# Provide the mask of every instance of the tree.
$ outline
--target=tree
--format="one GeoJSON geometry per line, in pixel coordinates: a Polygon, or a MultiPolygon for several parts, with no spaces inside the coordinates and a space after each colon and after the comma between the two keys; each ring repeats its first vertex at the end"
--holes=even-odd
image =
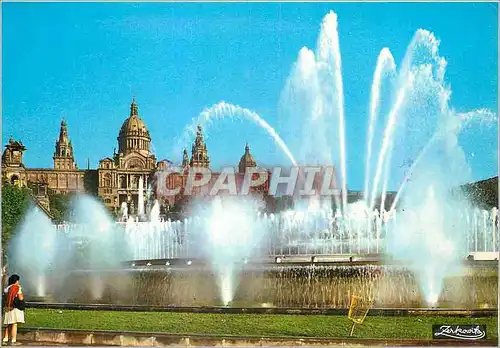
{"type": "Polygon", "coordinates": [[[498,176],[492,178],[469,184],[461,186],[462,191],[472,204],[482,209],[491,209],[494,207],[498,207],[498,176]]]}
{"type": "Polygon", "coordinates": [[[2,186],[2,253],[5,257],[8,244],[21,221],[31,202],[29,191],[27,188],[21,188],[15,185],[4,183],[2,186]]]}
{"type": "Polygon", "coordinates": [[[84,177],[84,185],[85,191],[86,193],[95,197],[98,197],[98,190],[97,192],[98,184],[98,175],[97,170],[89,170],[85,172],[84,177]]]}
{"type": "Polygon", "coordinates": [[[275,208],[277,213],[289,210],[294,208],[294,199],[292,196],[288,195],[283,195],[285,196],[280,196],[276,197],[276,208],[275,208]]]}
{"type": "Polygon", "coordinates": [[[69,213],[72,196],[71,194],[49,194],[49,201],[50,211],[54,218],[54,222],[60,223],[68,219],[68,215],[69,213]]]}
{"type": "Polygon", "coordinates": [[[263,199],[265,204],[265,208],[264,210],[267,214],[276,213],[276,207],[278,199],[275,196],[271,195],[264,195],[263,199]]]}
{"type": "Polygon", "coordinates": [[[183,195],[181,195],[170,208],[169,211],[173,213],[176,213],[183,214],[187,212],[191,206],[193,202],[193,198],[191,196],[183,195]]]}

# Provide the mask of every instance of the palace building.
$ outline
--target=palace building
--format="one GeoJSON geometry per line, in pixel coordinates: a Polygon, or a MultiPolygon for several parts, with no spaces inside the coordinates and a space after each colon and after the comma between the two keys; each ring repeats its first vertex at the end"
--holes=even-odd
{"type": "MultiPolygon", "coordinates": [[[[182,164],[180,168],[180,173],[173,175],[171,174],[167,176],[159,174],[154,184],[155,191],[171,204],[180,199],[185,193],[184,189],[187,185],[188,179],[189,168],[195,167],[199,170],[209,167],[210,162],[206,144],[203,139],[202,128],[198,125],[196,138],[192,147],[191,156],[190,160],[188,156],[187,150],[184,150],[182,164]],[[172,196],[162,195],[162,190],[157,187],[164,184],[164,188],[173,191],[176,189],[180,190],[177,194],[172,196]]],[[[234,181],[237,194],[239,194],[243,184],[247,168],[253,167],[257,167],[256,162],[250,152],[248,144],[246,144],[245,152],[241,157],[238,166],[234,172],[234,181]]],[[[212,189],[220,177],[220,173],[211,172],[209,181],[201,187],[193,187],[191,191],[191,195],[199,195],[206,196],[212,189]]],[[[271,177],[271,172],[267,170],[267,176],[261,185],[249,188],[249,194],[261,196],[268,195],[271,177]]],[[[252,179],[258,181],[260,173],[252,173],[252,179]]],[[[222,190],[216,195],[223,196],[231,193],[227,191],[222,190]]],[[[167,163],[161,161],[160,165],[167,166],[167,163]]],[[[202,172],[191,174],[202,175],[202,172]]],[[[226,180],[227,178],[221,178],[226,180]]]]}
{"type": "MultiPolygon", "coordinates": [[[[65,194],[75,192],[96,193],[103,201],[105,205],[117,212],[125,201],[128,205],[129,212],[133,213],[138,203],[140,181],[143,181],[143,195],[147,198],[151,188],[155,198],[167,205],[172,205],[182,196],[182,192],[174,197],[162,197],[157,185],[164,185],[169,188],[184,187],[188,178],[185,172],[171,174],[165,177],[157,175],[173,163],[168,160],[158,161],[151,151],[151,136],[144,121],[139,115],[138,106],[134,98],[131,104],[129,117],[124,120],[118,135],[118,151],[114,151],[112,157],[106,157],[99,161],[98,169],[91,169],[88,164],[86,169],[79,169],[75,160],[73,147],[65,120],[62,120],[53,156],[53,168],[27,168],[23,162],[23,154],[28,148],[20,141],[10,139],[4,150],[2,158],[2,178],[4,182],[30,188],[39,204],[48,210],[49,194],[65,194]],[[158,178],[166,181],[158,183],[158,178]]],[[[210,160],[206,144],[203,138],[202,128],[198,125],[196,137],[191,150],[191,159],[185,149],[183,153],[181,167],[185,169],[192,167],[210,168],[210,160]]],[[[246,168],[257,166],[247,144],[238,165],[237,178],[243,178],[246,168]]],[[[259,194],[266,194],[269,186],[269,178],[262,186],[254,188],[251,192],[259,194]]],[[[217,173],[212,173],[212,179],[217,179],[217,173]]]]}

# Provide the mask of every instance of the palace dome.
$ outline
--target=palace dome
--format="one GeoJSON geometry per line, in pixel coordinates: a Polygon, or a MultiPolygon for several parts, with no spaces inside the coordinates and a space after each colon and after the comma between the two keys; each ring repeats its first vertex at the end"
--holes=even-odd
{"type": "Polygon", "coordinates": [[[120,130],[120,135],[127,135],[127,133],[135,133],[140,133],[149,137],[149,132],[146,126],[144,121],[138,116],[138,108],[134,98],[131,105],[130,115],[123,123],[120,130]]]}
{"type": "Polygon", "coordinates": [[[119,152],[125,154],[132,152],[139,152],[146,156],[149,155],[151,138],[145,123],[138,115],[138,108],[134,97],[130,109],[130,115],[123,123],[120,129],[118,138],[119,146],[119,152]]]}
{"type": "Polygon", "coordinates": [[[120,130],[120,134],[125,133],[136,131],[144,133],[149,133],[145,124],[143,120],[139,117],[135,115],[133,115],[126,119],[123,123],[120,130]]]}
{"type": "Polygon", "coordinates": [[[251,167],[256,167],[256,162],[250,152],[248,144],[246,144],[245,151],[239,162],[239,164],[238,168],[240,173],[244,173],[246,168],[251,167]]]}

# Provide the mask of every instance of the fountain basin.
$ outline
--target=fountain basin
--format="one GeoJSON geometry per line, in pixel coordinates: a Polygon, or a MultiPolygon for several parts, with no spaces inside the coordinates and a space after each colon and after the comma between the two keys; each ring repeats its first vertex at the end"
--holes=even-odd
{"type": "MultiPolygon", "coordinates": [[[[405,267],[408,263],[394,259],[382,254],[368,254],[320,255],[315,255],[280,255],[246,259],[239,262],[240,265],[273,265],[277,264],[288,265],[308,265],[312,264],[321,265],[400,265],[405,267]]],[[[173,267],[202,266],[211,265],[211,260],[202,258],[162,258],[160,259],[152,259],[132,260],[123,262],[122,266],[127,268],[140,267],[168,266],[173,267]]],[[[472,254],[473,258],[468,256],[462,259],[462,264],[468,266],[472,265],[498,268],[498,253],[487,253],[487,255],[483,254],[472,254]]]]}
{"type": "MultiPolygon", "coordinates": [[[[248,307],[262,307],[263,302],[278,308],[348,308],[351,295],[374,298],[375,307],[408,308],[424,308],[428,307],[416,277],[406,268],[400,265],[284,264],[249,264],[243,267],[237,276],[231,306],[248,307]]],[[[209,264],[199,265],[193,262],[191,266],[145,266],[123,269],[75,270],[64,274],[56,273],[49,275],[46,283],[52,287],[45,290],[52,295],[54,302],[89,304],[102,303],[117,305],[132,305],[187,307],[214,307],[223,303],[218,282],[218,274],[209,264]]],[[[462,272],[446,277],[436,307],[474,309],[487,305],[494,308],[498,302],[498,264],[476,264],[476,261],[467,263],[462,272]]],[[[31,293],[36,294],[26,285],[27,296],[31,293]]]]}
{"type": "Polygon", "coordinates": [[[469,259],[477,261],[498,261],[499,259],[499,252],[472,252],[468,255],[467,259],[469,259]]]}

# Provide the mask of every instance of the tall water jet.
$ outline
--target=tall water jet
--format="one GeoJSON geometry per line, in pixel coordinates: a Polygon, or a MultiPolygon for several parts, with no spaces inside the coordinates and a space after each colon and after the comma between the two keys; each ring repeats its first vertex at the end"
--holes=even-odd
{"type": "MultiPolygon", "coordinates": [[[[347,181],[345,132],[344,105],[344,96],[341,65],[341,57],[338,30],[338,18],[336,13],[330,11],[324,18],[322,24],[317,46],[317,52],[318,60],[321,64],[320,67],[329,66],[333,67],[333,74],[334,88],[332,91],[334,94],[332,99],[336,101],[337,108],[340,163],[342,186],[342,205],[345,209],[347,205],[347,181]]],[[[327,68],[326,75],[327,78],[331,78],[331,70],[327,68]]],[[[319,74],[323,74],[323,69],[321,69],[319,74]]]]}
{"type": "Polygon", "coordinates": [[[293,146],[293,151],[296,155],[296,160],[301,164],[333,164],[331,142],[329,136],[330,131],[328,120],[326,116],[326,106],[322,92],[318,72],[317,62],[314,53],[304,46],[299,52],[298,57],[287,80],[285,87],[281,92],[279,106],[281,133],[287,137],[287,144],[293,146]],[[310,134],[316,134],[312,138],[310,134]]]}
{"type": "Polygon", "coordinates": [[[230,197],[223,197],[217,196],[210,202],[208,209],[200,206],[196,208],[205,221],[203,226],[206,243],[205,253],[211,259],[214,270],[218,278],[221,299],[224,305],[228,305],[233,300],[234,292],[238,282],[238,272],[242,269],[245,259],[249,257],[260,241],[265,229],[256,222],[254,217],[261,203],[255,200],[230,197]]]}
{"type": "Polygon", "coordinates": [[[144,197],[144,188],[143,177],[141,176],[139,177],[138,188],[138,216],[139,218],[143,218],[145,214],[144,213],[144,207],[145,209],[144,202],[145,204],[144,197]]]}
{"type": "Polygon", "coordinates": [[[155,200],[150,212],[150,222],[156,223],[160,222],[160,208],[158,200],[155,200]]]}
{"type": "Polygon", "coordinates": [[[28,211],[10,243],[8,248],[9,264],[9,271],[18,273],[23,275],[23,283],[28,285],[37,296],[42,297],[47,296],[47,286],[45,278],[46,274],[52,270],[60,269],[65,265],[68,260],[69,256],[67,252],[69,249],[66,243],[65,236],[58,233],[48,217],[37,206],[31,206],[28,211]]]}
{"type": "Polygon", "coordinates": [[[378,117],[381,90],[383,78],[386,76],[395,74],[396,66],[392,54],[388,48],[383,48],[378,57],[373,79],[371,90],[369,112],[369,121],[366,154],[364,192],[363,197],[368,204],[370,201],[368,194],[369,184],[372,152],[375,127],[378,117]]]}
{"type": "Polygon", "coordinates": [[[447,92],[443,82],[446,65],[446,60],[438,55],[439,42],[432,33],[426,30],[419,29],[415,34],[406,51],[397,80],[397,91],[395,95],[395,99],[388,116],[381,149],[379,155],[370,198],[372,209],[374,204],[383,174],[385,163],[388,157],[393,158],[389,152],[389,148],[398,148],[398,154],[401,158],[396,159],[397,165],[409,158],[415,158],[422,148],[429,140],[437,128],[437,121],[441,112],[442,100],[440,94],[447,92]],[[397,146],[393,143],[397,141],[397,146]]]}
{"type": "MultiPolygon", "coordinates": [[[[298,164],[308,166],[333,166],[334,162],[332,155],[334,142],[331,141],[330,133],[338,127],[333,127],[333,117],[328,117],[332,110],[331,103],[325,100],[319,74],[319,64],[316,60],[314,52],[303,46],[299,54],[280,96],[279,111],[284,132],[287,139],[287,144],[294,146],[293,150],[298,164]]],[[[301,172],[298,179],[298,185],[303,186],[305,178],[301,172]]],[[[340,201],[339,196],[334,196],[337,206],[340,207],[340,201]]]]}
{"type": "Polygon", "coordinates": [[[305,47],[301,49],[280,97],[280,108],[281,124],[289,128],[287,143],[291,143],[295,140],[301,140],[294,149],[294,153],[301,152],[300,163],[307,165],[316,164],[318,159],[320,165],[335,165],[339,167],[340,177],[341,198],[342,204],[337,204],[337,207],[347,207],[347,179],[346,158],[347,154],[345,136],[344,93],[343,89],[341,55],[339,40],[337,15],[331,10],[323,19],[314,52],[305,47]],[[302,134],[301,138],[297,138],[297,134],[302,134]],[[315,137],[309,136],[314,131],[315,137]]]}
{"type": "Polygon", "coordinates": [[[121,216],[121,220],[122,222],[126,222],[128,219],[128,208],[126,200],[121,203],[120,212],[121,216]]]}
{"type": "Polygon", "coordinates": [[[403,179],[401,184],[399,187],[390,209],[388,210],[390,211],[394,210],[396,207],[402,194],[404,193],[404,190],[414,171],[416,167],[417,167],[421,160],[433,146],[435,141],[437,141],[440,133],[436,133],[427,144],[421,151],[416,158],[412,163],[408,171],[403,179]]]}
{"type": "Polygon", "coordinates": [[[445,276],[453,274],[461,268],[461,259],[465,253],[463,241],[459,239],[463,236],[465,226],[459,222],[464,221],[456,218],[456,213],[461,214],[463,210],[459,202],[450,202],[448,196],[431,184],[419,199],[420,203],[413,206],[413,209],[400,212],[396,223],[390,231],[391,236],[388,247],[392,255],[397,259],[409,262],[409,268],[414,272],[418,279],[427,304],[433,307],[437,305],[445,276]]]}
{"type": "Polygon", "coordinates": [[[72,228],[70,234],[71,238],[81,243],[85,246],[83,251],[85,254],[81,268],[92,270],[91,279],[92,282],[91,291],[94,300],[101,300],[104,292],[104,286],[102,280],[102,273],[107,269],[113,269],[119,266],[121,262],[130,259],[130,252],[128,248],[127,241],[124,237],[123,227],[115,223],[109,214],[105,206],[92,197],[84,195],[78,195],[71,202],[71,206],[74,213],[74,223],[77,228],[72,228]]]}
{"type": "Polygon", "coordinates": [[[444,77],[446,62],[439,54],[438,46],[439,42],[432,33],[419,29],[410,47],[409,58],[404,61],[405,69],[413,75],[413,87],[409,89],[405,104],[400,109],[402,125],[399,129],[400,141],[395,148],[400,150],[398,154],[414,159],[393,202],[393,209],[397,203],[399,208],[398,217],[391,226],[388,235],[388,250],[393,256],[407,261],[409,266],[416,274],[428,305],[434,306],[438,302],[444,278],[458,271],[462,263],[470,227],[463,214],[468,208],[465,197],[457,193],[457,188],[470,180],[470,168],[466,162],[464,153],[458,142],[463,117],[452,110],[449,106],[451,91],[444,83],[444,77]]]}
{"type": "Polygon", "coordinates": [[[374,176],[372,192],[370,199],[370,209],[373,210],[375,203],[377,192],[378,185],[381,177],[384,166],[384,162],[386,158],[387,153],[390,147],[392,147],[392,140],[394,129],[395,128],[398,114],[403,103],[408,89],[411,85],[413,80],[413,75],[410,73],[407,78],[406,82],[399,91],[396,99],[396,103],[391,110],[388,117],[388,123],[384,133],[382,147],[379,154],[375,177],[374,176]]]}
{"type": "Polygon", "coordinates": [[[110,267],[115,267],[129,254],[122,237],[123,233],[120,226],[113,221],[105,206],[92,197],[84,195],[79,195],[72,200],[71,205],[75,215],[75,224],[81,228],[73,230],[71,236],[79,240],[87,241],[89,244],[89,250],[88,267],[99,269],[110,267]]]}
{"type": "Polygon", "coordinates": [[[145,198],[146,202],[146,215],[149,216],[150,216],[152,207],[152,190],[151,183],[147,186],[145,198]]]}
{"type": "Polygon", "coordinates": [[[198,117],[193,120],[192,124],[186,127],[179,141],[179,145],[183,148],[185,148],[187,143],[195,134],[198,125],[204,126],[214,120],[228,118],[242,118],[250,121],[254,123],[264,130],[273,140],[289,159],[294,166],[298,164],[287,146],[272,126],[271,126],[255,112],[239,106],[227,103],[223,101],[203,110],[198,117]]]}
{"type": "Polygon", "coordinates": [[[381,192],[380,209],[381,210],[385,210],[385,205],[390,175],[390,166],[391,166],[393,150],[394,142],[391,145],[391,147],[388,152],[389,153],[384,165],[383,180],[382,188],[381,192]]]}
{"type": "Polygon", "coordinates": [[[490,127],[496,125],[497,119],[496,114],[487,109],[483,108],[462,113],[451,112],[454,114],[454,122],[451,123],[450,126],[438,129],[412,162],[401,183],[391,206],[390,210],[394,210],[402,195],[404,194],[406,186],[417,167],[420,163],[428,154],[440,139],[441,140],[446,137],[448,133],[452,135],[459,134],[465,129],[466,129],[472,125],[478,125],[482,127],[490,127]]]}

